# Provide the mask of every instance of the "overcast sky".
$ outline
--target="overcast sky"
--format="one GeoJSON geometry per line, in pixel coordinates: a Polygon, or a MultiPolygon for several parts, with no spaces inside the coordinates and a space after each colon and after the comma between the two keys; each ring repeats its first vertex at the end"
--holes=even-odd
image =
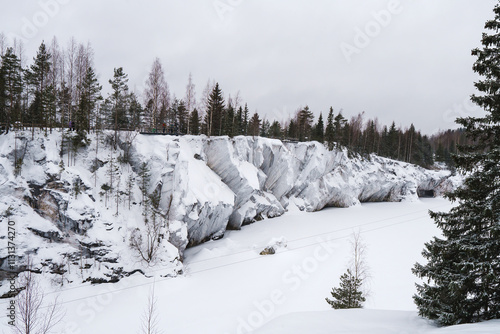
{"type": "Polygon", "coordinates": [[[485,21],[493,17],[494,0],[208,0],[85,0],[40,0],[36,1],[3,1],[0,16],[0,32],[24,39],[30,63],[43,39],[48,43],[55,36],[64,48],[72,35],[79,42],[90,42],[95,50],[95,64],[105,89],[115,67],[122,67],[129,75],[131,88],[141,90],[154,58],[159,57],[166,72],[171,91],[183,98],[189,73],[193,75],[198,100],[209,78],[218,81],[226,97],[238,91],[251,110],[281,121],[300,107],[307,105],[317,115],[328,112],[331,105],[337,113],[341,108],[347,118],[364,111],[368,118],[378,118],[383,125],[394,121],[404,127],[414,124],[425,133],[456,127],[453,120],[458,116],[480,112],[467,100],[474,91],[473,82],[478,79],[471,69],[475,59],[471,56],[471,49],[479,47],[485,21]]]}

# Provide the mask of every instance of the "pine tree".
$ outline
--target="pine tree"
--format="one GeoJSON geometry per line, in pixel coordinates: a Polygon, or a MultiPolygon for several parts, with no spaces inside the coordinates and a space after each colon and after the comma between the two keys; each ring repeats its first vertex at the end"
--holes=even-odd
{"type": "Polygon", "coordinates": [[[305,107],[298,112],[297,117],[298,133],[299,141],[303,141],[311,139],[310,138],[314,116],[312,112],[313,111],[310,111],[308,106],[305,107]]]}
{"type": "Polygon", "coordinates": [[[0,71],[0,107],[1,115],[0,122],[3,123],[11,124],[16,121],[21,120],[21,101],[23,89],[22,71],[19,58],[15,54],[13,48],[7,48],[6,52],[2,57],[2,61],[0,71]]]}
{"type": "Polygon", "coordinates": [[[361,290],[362,280],[354,276],[349,269],[340,278],[340,288],[333,288],[331,292],[332,300],[326,298],[327,303],[331,305],[334,309],[343,309],[360,308],[362,307],[362,303],[366,300],[361,290]]]}
{"type": "Polygon", "coordinates": [[[481,94],[471,96],[471,100],[486,111],[486,116],[461,118],[456,121],[464,127],[468,138],[474,143],[461,149],[462,153],[455,157],[456,166],[467,175],[464,184],[446,196],[451,200],[459,203],[447,213],[432,212],[431,216],[442,231],[443,238],[436,237],[425,245],[423,255],[429,262],[424,265],[417,263],[413,269],[414,273],[421,278],[426,278],[424,283],[417,285],[417,293],[414,297],[420,315],[435,320],[442,325],[448,325],[500,318],[500,147],[500,93],[497,86],[500,81],[500,64],[498,60],[500,53],[500,3],[494,7],[495,19],[486,22],[485,29],[492,33],[484,33],[482,39],[483,49],[473,49],[472,54],[477,57],[473,70],[483,78],[474,84],[481,94]]]}
{"type": "Polygon", "coordinates": [[[114,69],[114,74],[113,79],[110,79],[109,82],[113,90],[109,98],[112,105],[112,117],[114,125],[114,143],[113,143],[115,150],[117,143],[117,133],[121,125],[122,126],[127,126],[128,124],[126,112],[127,111],[128,91],[128,75],[124,73],[123,68],[119,67],[114,69]]]}
{"type": "Polygon", "coordinates": [[[46,127],[48,118],[46,113],[47,109],[46,102],[46,94],[50,91],[46,90],[50,83],[48,78],[51,66],[51,55],[48,51],[44,43],[42,42],[37,53],[37,55],[34,59],[34,64],[26,71],[25,78],[30,87],[30,91],[33,97],[32,103],[29,108],[29,118],[31,122],[46,127]]]}

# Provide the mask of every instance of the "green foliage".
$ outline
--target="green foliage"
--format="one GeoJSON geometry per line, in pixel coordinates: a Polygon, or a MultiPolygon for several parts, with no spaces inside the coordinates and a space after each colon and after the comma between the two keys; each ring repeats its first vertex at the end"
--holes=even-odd
{"type": "Polygon", "coordinates": [[[464,127],[465,133],[472,144],[462,147],[461,153],[455,157],[456,166],[460,171],[468,173],[463,185],[447,195],[449,199],[458,203],[448,212],[432,212],[431,216],[441,230],[443,237],[436,237],[426,244],[422,254],[429,261],[424,265],[417,263],[413,269],[413,273],[425,281],[417,286],[417,294],[413,297],[420,315],[436,321],[442,325],[460,324],[500,318],[500,153],[500,93],[497,86],[500,81],[500,66],[498,59],[500,48],[500,3],[494,9],[495,19],[487,22],[485,27],[492,34],[484,33],[482,41],[483,49],[476,49],[471,53],[478,57],[472,69],[483,78],[474,85],[482,93],[471,96],[471,100],[487,111],[486,117],[476,117],[460,118],[456,121],[464,127]]]}
{"type": "Polygon", "coordinates": [[[47,112],[50,108],[50,103],[53,99],[52,95],[55,88],[50,86],[49,75],[52,64],[51,60],[52,56],[48,51],[44,43],[42,42],[39,48],[37,55],[34,59],[34,63],[26,72],[25,79],[29,86],[31,94],[34,96],[33,100],[28,111],[28,118],[31,122],[40,126],[47,126],[49,117],[47,112]]]}
{"type": "Polygon", "coordinates": [[[340,278],[340,288],[333,288],[331,292],[332,300],[326,298],[327,303],[331,305],[334,309],[342,309],[361,308],[363,303],[366,300],[361,290],[362,280],[354,276],[349,269],[340,278]]]}
{"type": "Polygon", "coordinates": [[[199,135],[200,133],[200,120],[198,112],[199,111],[195,108],[191,113],[190,118],[190,125],[189,123],[190,130],[190,134],[195,135],[199,135]]]}
{"type": "Polygon", "coordinates": [[[217,82],[211,93],[207,102],[205,120],[206,128],[208,136],[218,136],[222,135],[223,118],[224,108],[224,101],[222,92],[217,82]]]}
{"type": "Polygon", "coordinates": [[[317,142],[323,143],[325,134],[324,131],[324,126],[322,113],[321,112],[317,122],[314,127],[312,136],[312,140],[319,141],[317,142]]]}
{"type": "Polygon", "coordinates": [[[0,123],[5,123],[10,124],[21,119],[21,100],[23,89],[22,71],[19,58],[15,54],[13,48],[8,48],[3,56],[0,69],[0,123]]]}

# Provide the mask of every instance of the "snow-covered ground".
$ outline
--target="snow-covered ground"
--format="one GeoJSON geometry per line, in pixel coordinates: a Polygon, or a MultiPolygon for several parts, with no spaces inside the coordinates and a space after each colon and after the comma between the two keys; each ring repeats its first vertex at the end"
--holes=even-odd
{"type": "MultiPolygon", "coordinates": [[[[175,278],[148,279],[138,273],[113,284],[73,286],[58,292],[66,313],[64,326],[60,328],[60,333],[138,333],[150,291],[154,285],[160,326],[164,333],[202,333],[206,334],[267,333],[459,333],[500,333],[500,321],[494,321],[478,324],[439,328],[418,317],[412,299],[416,279],[410,271],[414,263],[422,260],[420,253],[425,242],[439,232],[428,215],[428,210],[448,210],[452,204],[441,198],[400,203],[371,203],[348,208],[332,208],[312,213],[291,210],[281,217],[265,220],[243,227],[241,231],[228,231],[223,239],[209,242],[187,250],[185,254],[185,273],[175,278]],[[350,235],[359,230],[367,248],[367,262],[371,268],[370,293],[364,309],[343,311],[331,309],[325,301],[332,287],[337,285],[349,259],[350,235]],[[275,255],[258,255],[264,248],[275,244],[275,255]]],[[[0,320],[2,332],[8,333],[5,315],[0,320]]],[[[7,300],[1,300],[0,307],[5,310],[7,300]]],[[[49,293],[46,298],[52,298],[56,293],[49,293]]]]}

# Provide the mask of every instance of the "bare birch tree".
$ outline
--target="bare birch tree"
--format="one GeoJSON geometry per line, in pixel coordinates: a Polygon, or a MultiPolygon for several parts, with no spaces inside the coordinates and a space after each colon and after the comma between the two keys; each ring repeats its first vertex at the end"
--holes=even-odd
{"type": "Polygon", "coordinates": [[[22,274],[19,283],[23,289],[16,298],[17,310],[17,315],[13,333],[20,334],[48,334],[57,325],[62,321],[64,314],[59,306],[57,297],[52,303],[44,304],[45,295],[38,282],[32,272],[29,270],[22,274]]]}
{"type": "Polygon", "coordinates": [[[141,334],[159,334],[164,333],[158,329],[159,325],[159,316],[157,308],[157,299],[155,295],[155,287],[153,282],[153,286],[148,297],[148,302],[147,307],[143,315],[142,319],[142,323],[141,334]]]}
{"type": "Polygon", "coordinates": [[[155,58],[149,74],[148,78],[146,82],[146,88],[144,93],[145,99],[145,105],[148,106],[147,115],[149,122],[149,126],[152,128],[156,128],[159,121],[160,114],[162,107],[168,94],[168,88],[167,84],[165,80],[165,75],[159,58],[155,58]]]}
{"type": "Polygon", "coordinates": [[[359,279],[363,285],[363,295],[368,295],[369,291],[367,287],[368,282],[371,276],[370,273],[370,269],[366,261],[366,255],[367,247],[362,238],[360,230],[359,230],[352,233],[350,242],[351,246],[351,251],[352,257],[349,263],[349,269],[355,279],[359,279]]]}

